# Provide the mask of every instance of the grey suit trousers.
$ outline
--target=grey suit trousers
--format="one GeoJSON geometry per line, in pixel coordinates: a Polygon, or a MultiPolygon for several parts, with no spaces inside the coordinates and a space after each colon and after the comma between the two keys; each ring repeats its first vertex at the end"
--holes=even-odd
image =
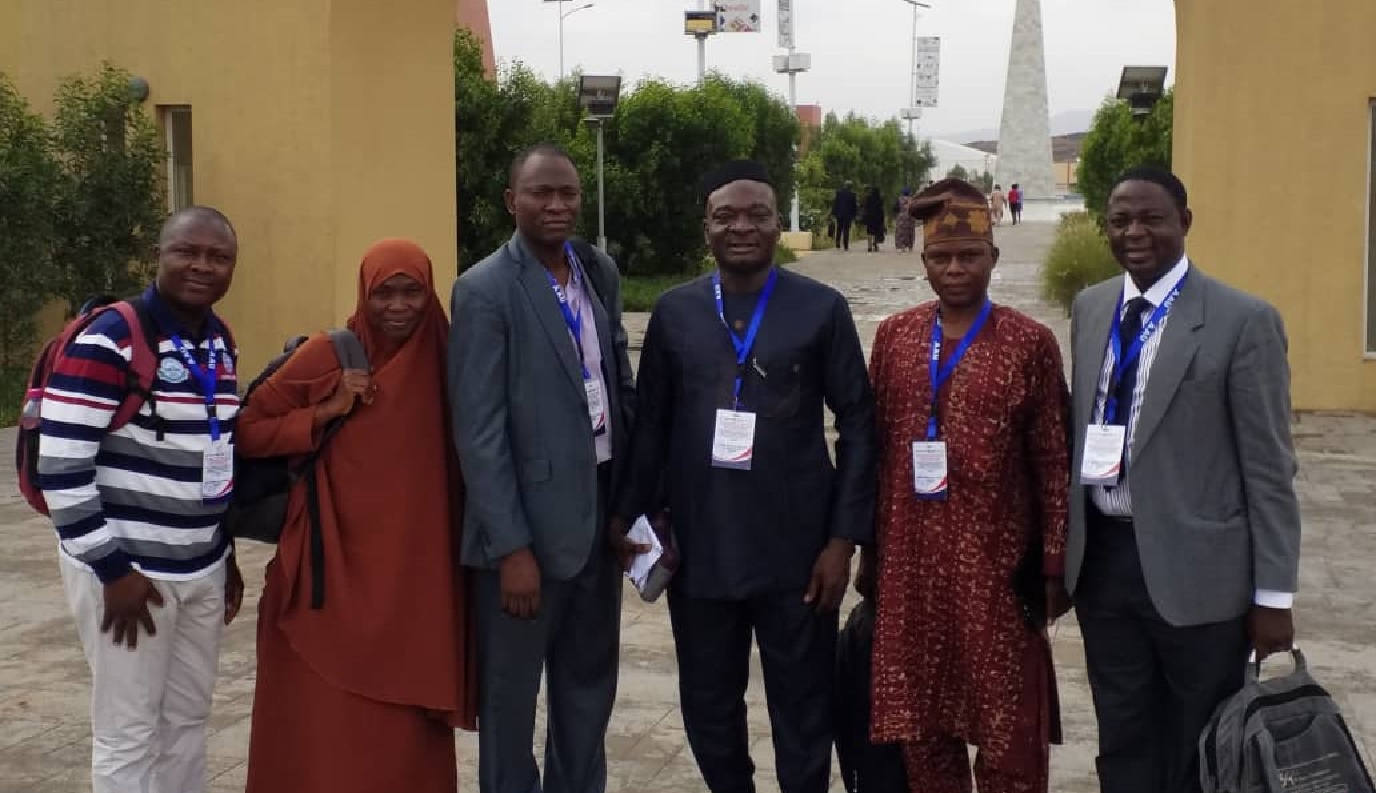
{"type": "MultiPolygon", "coordinates": [[[[605,736],[617,691],[622,583],[618,565],[602,542],[595,543],[582,570],[571,579],[559,580],[542,575],[540,611],[532,621],[512,618],[501,611],[500,576],[497,570],[473,570],[480,659],[479,746],[479,791],[492,793],[605,793],[607,779],[605,736]],[[532,747],[542,672],[548,676],[547,726],[543,788],[532,747]]],[[[599,525],[605,525],[610,465],[599,466],[599,525]]]]}

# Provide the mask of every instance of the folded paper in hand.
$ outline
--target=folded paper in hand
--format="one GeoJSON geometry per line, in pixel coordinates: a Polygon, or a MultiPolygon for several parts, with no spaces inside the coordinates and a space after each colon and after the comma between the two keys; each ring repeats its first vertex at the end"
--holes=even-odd
{"type": "Polygon", "coordinates": [[[641,516],[633,524],[627,535],[630,541],[637,544],[648,546],[650,550],[636,556],[627,575],[638,591],[643,592],[648,582],[649,576],[654,566],[664,554],[664,548],[656,533],[645,516],[641,516]]]}

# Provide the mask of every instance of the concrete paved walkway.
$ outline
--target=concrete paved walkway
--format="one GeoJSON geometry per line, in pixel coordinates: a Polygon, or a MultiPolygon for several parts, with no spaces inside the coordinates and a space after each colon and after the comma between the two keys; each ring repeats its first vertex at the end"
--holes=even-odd
{"type": "MultiPolygon", "coordinates": [[[[89,789],[88,673],[61,593],[51,525],[28,510],[16,491],[11,467],[0,469],[0,771],[0,792],[78,793],[89,789]]],[[[1376,550],[1376,419],[1351,416],[1302,416],[1295,428],[1301,463],[1300,485],[1305,519],[1304,558],[1297,609],[1298,636],[1318,676],[1339,698],[1360,740],[1376,741],[1376,631],[1369,616],[1376,603],[1376,577],[1369,572],[1376,550]]],[[[624,615],[620,696],[608,739],[611,768],[610,790],[631,793],[694,793],[705,790],[682,735],[671,637],[664,607],[643,605],[630,590],[624,615]]],[[[223,652],[209,747],[213,793],[240,793],[243,789],[254,671],[253,624],[266,549],[246,547],[242,564],[250,586],[244,613],[228,631],[223,652]]],[[[836,285],[849,296],[866,344],[883,317],[930,297],[916,255],[867,254],[861,249],[842,255],[826,251],[806,257],[796,269],[836,285]]],[[[1077,627],[1069,617],[1054,629],[1067,745],[1053,749],[1053,790],[1062,793],[1094,792],[1095,729],[1077,627]]],[[[1037,297],[1036,272],[1052,233],[1049,223],[999,229],[1004,255],[993,289],[995,300],[1021,308],[1051,325],[1065,344],[1067,321],[1037,297]]],[[[753,745],[760,793],[777,793],[761,684],[757,669],[749,695],[753,745]]],[[[473,735],[459,737],[462,789],[476,791],[473,735]]],[[[645,317],[627,318],[636,345],[645,317]]],[[[9,449],[13,431],[0,431],[0,447],[9,449]]]]}

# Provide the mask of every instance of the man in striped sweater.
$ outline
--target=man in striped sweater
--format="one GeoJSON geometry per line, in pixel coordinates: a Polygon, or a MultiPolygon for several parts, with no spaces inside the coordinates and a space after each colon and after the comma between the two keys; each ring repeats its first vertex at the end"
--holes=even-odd
{"type": "Polygon", "coordinates": [[[216,210],[194,206],[170,216],[160,235],[156,281],[141,297],[157,336],[147,338],[159,362],[150,400],[127,425],[110,431],[113,413],[126,393],[132,345],[146,342],[116,311],[105,312],[71,342],[52,373],[42,402],[38,478],[59,537],[62,579],[92,676],[92,773],[94,793],[197,793],[205,789],[205,735],[215,679],[221,630],[239,611],[243,587],[230,542],[219,526],[232,489],[232,441],[238,404],[234,346],[228,329],[211,309],[230,287],[237,256],[237,238],[228,220],[216,210]]]}

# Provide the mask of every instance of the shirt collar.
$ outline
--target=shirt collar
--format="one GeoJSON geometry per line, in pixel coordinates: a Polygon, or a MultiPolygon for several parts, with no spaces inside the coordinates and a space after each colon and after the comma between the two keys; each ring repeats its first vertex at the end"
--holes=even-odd
{"type": "Polygon", "coordinates": [[[1127,273],[1123,275],[1123,305],[1138,297],[1144,297],[1153,307],[1160,306],[1166,299],[1179,281],[1189,269],[1190,263],[1187,256],[1183,255],[1175,266],[1143,293],[1127,273]]]}
{"type": "Polygon", "coordinates": [[[155,285],[150,285],[144,292],[142,297],[151,317],[161,332],[169,336],[178,335],[188,340],[199,341],[223,333],[220,321],[213,311],[208,313],[201,335],[192,333],[170,309],[158,293],[155,285]]]}

